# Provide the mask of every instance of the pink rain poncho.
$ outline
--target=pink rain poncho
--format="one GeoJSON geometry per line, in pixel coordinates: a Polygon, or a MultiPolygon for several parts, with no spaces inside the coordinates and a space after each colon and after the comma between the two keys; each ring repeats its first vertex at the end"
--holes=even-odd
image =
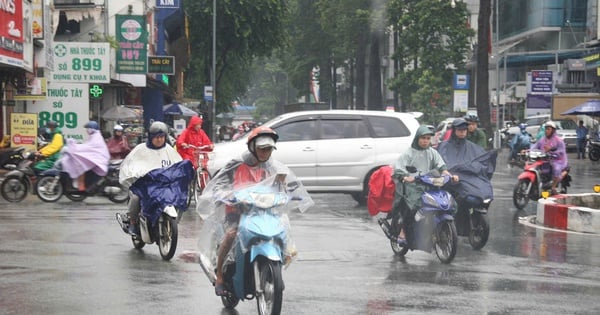
{"type": "Polygon", "coordinates": [[[93,130],[89,137],[87,142],[80,144],[71,139],[67,139],[67,144],[61,153],[62,155],[59,161],[61,164],[62,170],[68,173],[70,177],[74,179],[88,171],[91,170],[99,176],[104,176],[107,174],[110,157],[110,154],[107,146],[99,130],[93,130]]]}

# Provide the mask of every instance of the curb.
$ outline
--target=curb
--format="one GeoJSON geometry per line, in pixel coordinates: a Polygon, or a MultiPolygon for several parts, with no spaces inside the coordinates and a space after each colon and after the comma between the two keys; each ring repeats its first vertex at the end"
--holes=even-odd
{"type": "Polygon", "coordinates": [[[541,224],[547,227],[586,233],[600,233],[600,194],[596,193],[584,193],[582,194],[571,194],[557,195],[546,199],[540,198],[537,205],[537,223],[541,224]]]}

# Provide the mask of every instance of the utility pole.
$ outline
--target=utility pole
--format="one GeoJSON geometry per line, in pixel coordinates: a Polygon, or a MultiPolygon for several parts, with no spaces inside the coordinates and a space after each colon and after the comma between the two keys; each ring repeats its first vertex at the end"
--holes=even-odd
{"type": "MultiPolygon", "coordinates": [[[[489,136],[493,135],[491,123],[489,89],[489,72],[488,68],[489,49],[491,41],[490,34],[491,0],[480,0],[478,19],[477,47],[476,56],[477,62],[476,75],[477,79],[476,84],[476,103],[478,115],[482,123],[482,127],[486,130],[486,134],[489,136]]],[[[500,110],[499,105],[496,110],[500,110]]],[[[499,123],[497,120],[497,126],[499,123]]]]}

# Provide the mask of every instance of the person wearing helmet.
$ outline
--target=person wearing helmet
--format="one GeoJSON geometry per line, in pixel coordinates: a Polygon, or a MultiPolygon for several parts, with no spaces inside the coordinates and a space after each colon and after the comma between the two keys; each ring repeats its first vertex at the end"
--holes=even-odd
{"type": "Polygon", "coordinates": [[[568,167],[568,159],[564,142],[556,133],[557,126],[555,122],[549,121],[544,124],[545,129],[544,130],[545,135],[540,139],[535,144],[532,148],[533,149],[541,150],[545,152],[551,152],[556,155],[556,158],[552,159],[551,162],[553,170],[552,172],[553,176],[552,188],[551,193],[556,195],[556,187],[561,180],[563,175],[563,170],[568,167]]]}
{"type": "Polygon", "coordinates": [[[203,151],[212,151],[214,147],[212,142],[202,128],[203,120],[198,116],[194,116],[190,118],[188,126],[176,140],[176,145],[177,151],[183,159],[191,160],[195,170],[198,166],[198,157],[193,153],[199,148],[204,147],[203,151]]]}
{"type": "Polygon", "coordinates": [[[467,134],[466,139],[480,146],[485,149],[487,148],[487,142],[486,135],[484,131],[478,128],[479,118],[475,115],[470,114],[464,117],[468,124],[467,134]]]}
{"type": "MultiPolygon", "coordinates": [[[[119,181],[124,187],[129,188],[138,179],[142,177],[152,170],[162,168],[167,168],[176,163],[183,160],[174,148],[166,144],[166,139],[169,129],[165,123],[158,121],[153,121],[148,129],[148,137],[146,142],[138,144],[125,158],[120,166],[119,181]]],[[[129,231],[131,234],[140,235],[139,224],[140,202],[140,197],[129,190],[128,214],[122,217],[129,218],[129,231]]]]}
{"type": "MultiPolygon", "coordinates": [[[[416,212],[422,206],[421,197],[426,188],[425,186],[415,183],[415,174],[408,171],[407,167],[412,166],[416,168],[417,172],[423,174],[436,170],[442,174],[448,175],[452,176],[452,182],[458,182],[459,178],[450,174],[447,169],[446,164],[441,156],[436,150],[431,147],[431,139],[434,134],[427,126],[422,125],[417,130],[410,149],[401,154],[395,163],[393,177],[398,182],[412,183],[409,185],[396,185],[396,189],[392,211],[400,211],[401,216],[404,227],[400,232],[399,237],[399,243],[406,242],[404,232],[406,228],[412,221],[416,212]],[[406,188],[406,193],[402,190],[406,188]]],[[[402,226],[397,224],[393,224],[393,226],[402,226]]]]}
{"type": "Polygon", "coordinates": [[[42,159],[39,161],[33,166],[34,171],[38,174],[45,170],[52,168],[60,156],[60,152],[63,147],[65,143],[62,133],[61,129],[58,127],[58,123],[54,121],[48,121],[45,125],[46,129],[46,133],[50,134],[51,142],[41,148],[35,153],[36,159],[42,159]]]}
{"type": "Polygon", "coordinates": [[[518,158],[518,154],[524,150],[530,149],[531,143],[531,135],[526,131],[527,124],[521,122],[518,126],[521,131],[513,137],[510,144],[511,151],[509,159],[509,163],[516,161],[518,158]]]}
{"type": "Polygon", "coordinates": [[[442,157],[451,173],[460,177],[460,184],[447,186],[447,190],[452,193],[457,203],[457,213],[455,217],[457,227],[461,229],[456,231],[462,236],[468,235],[469,203],[470,197],[476,197],[482,200],[489,199],[493,199],[493,189],[491,183],[491,176],[495,170],[497,155],[497,150],[487,151],[479,145],[467,140],[468,126],[468,122],[462,118],[458,118],[453,121],[453,131],[449,140],[442,143],[438,146],[437,150],[442,157]]]}
{"type": "Polygon", "coordinates": [[[113,128],[113,136],[107,141],[107,145],[110,153],[110,158],[115,160],[120,159],[124,159],[128,155],[131,150],[128,139],[123,133],[124,129],[121,125],[117,124],[113,128]]]}
{"type": "Polygon", "coordinates": [[[108,148],[100,131],[99,124],[95,121],[89,121],[84,126],[88,134],[87,140],[83,143],[79,144],[72,139],[67,139],[67,144],[59,161],[63,171],[69,174],[72,180],[73,187],[79,191],[85,191],[88,186],[93,184],[101,177],[106,175],[108,171],[108,167],[110,156],[108,148]],[[85,173],[92,171],[89,176],[85,173]]]}
{"type": "MultiPolygon", "coordinates": [[[[216,192],[223,194],[229,194],[236,189],[240,189],[249,184],[258,183],[272,176],[276,176],[282,183],[291,172],[287,167],[280,162],[271,158],[272,153],[276,148],[276,143],[279,137],[275,131],[268,127],[257,127],[251,131],[247,139],[247,150],[239,158],[235,158],[228,162],[224,168],[217,173],[207,186],[200,198],[211,198],[211,193],[216,192]]],[[[237,234],[237,229],[242,209],[230,206],[225,206],[223,215],[225,222],[225,232],[217,253],[215,291],[216,295],[221,296],[228,294],[229,289],[224,286],[223,267],[237,234]]],[[[204,208],[201,201],[196,207],[200,214],[204,208]]]]}

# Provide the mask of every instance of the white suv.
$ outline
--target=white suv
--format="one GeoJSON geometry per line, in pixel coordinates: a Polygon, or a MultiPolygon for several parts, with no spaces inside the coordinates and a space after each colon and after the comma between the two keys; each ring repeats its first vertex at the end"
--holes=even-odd
{"type": "MultiPolygon", "coordinates": [[[[263,124],[275,130],[279,136],[277,150],[273,151],[273,157],[291,168],[310,192],[324,192],[349,193],[361,204],[365,204],[368,191],[368,181],[372,173],[383,165],[393,164],[400,155],[410,147],[419,124],[415,117],[409,113],[349,110],[325,110],[321,111],[302,111],[283,114],[263,124]]],[[[214,155],[209,162],[209,172],[213,175],[231,159],[239,157],[246,149],[247,135],[235,141],[215,144],[214,155]]]]}

